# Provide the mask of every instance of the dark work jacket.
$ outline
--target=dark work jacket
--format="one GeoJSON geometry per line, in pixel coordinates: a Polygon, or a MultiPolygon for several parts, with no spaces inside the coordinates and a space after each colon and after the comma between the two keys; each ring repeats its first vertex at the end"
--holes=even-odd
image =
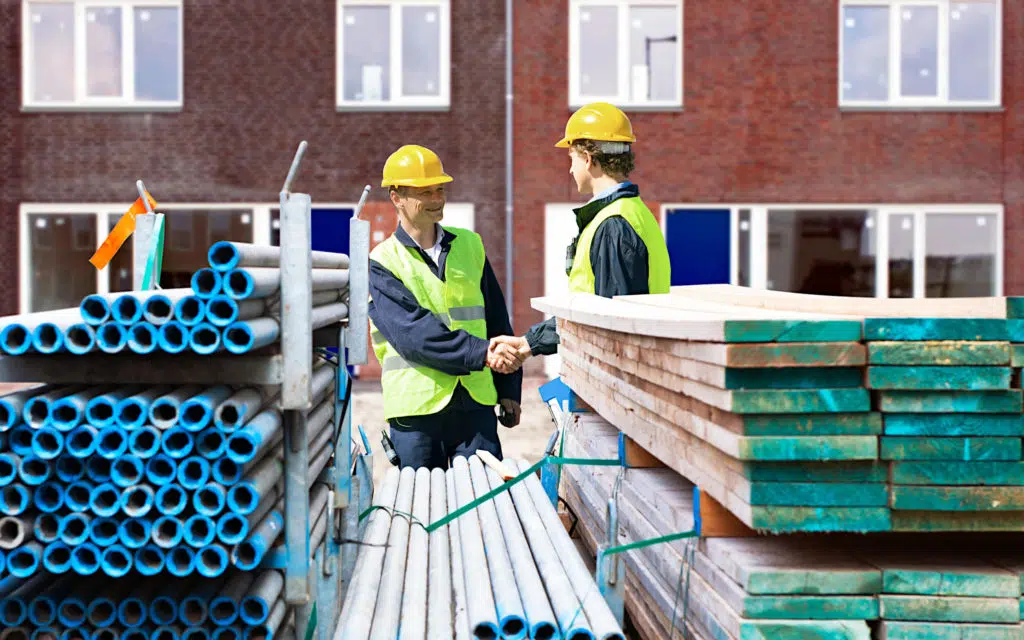
{"type": "MultiPolygon", "coordinates": [[[[603,221],[596,230],[590,250],[590,259],[595,278],[595,294],[604,297],[649,293],[648,269],[648,252],[646,246],[627,220],[620,216],[614,216],[603,221]]],[[[579,208],[574,209],[580,234],[603,208],[618,199],[639,196],[639,188],[634,184],[626,181],[607,194],[603,194],[579,208]]],[[[554,317],[530,327],[525,336],[534,355],[550,355],[557,352],[559,339],[556,328],[556,321],[554,317]]]]}
{"type": "MultiPolygon", "coordinates": [[[[371,258],[369,265],[369,315],[375,326],[391,346],[406,360],[452,375],[460,376],[484,369],[489,341],[474,336],[464,330],[451,330],[432,313],[420,305],[410,290],[390,271],[371,258]]],[[[488,338],[513,333],[502,291],[489,262],[486,258],[480,286],[483,294],[488,338]]],[[[439,279],[444,280],[446,258],[457,235],[449,231],[442,231],[440,256],[438,265],[422,250],[403,228],[399,225],[394,234],[396,240],[403,245],[419,252],[421,257],[439,279]]],[[[492,373],[499,399],[521,401],[522,369],[512,374],[492,373]]]]}

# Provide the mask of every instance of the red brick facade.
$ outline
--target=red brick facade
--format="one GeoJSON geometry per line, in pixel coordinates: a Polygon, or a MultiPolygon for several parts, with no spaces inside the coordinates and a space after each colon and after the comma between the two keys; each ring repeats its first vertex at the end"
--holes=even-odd
{"type": "MultiPolygon", "coordinates": [[[[1005,289],[1008,294],[1024,294],[1024,18],[1024,3],[1003,1],[1003,110],[995,112],[842,112],[837,104],[838,34],[838,1],[786,2],[779,0],[749,0],[741,5],[711,0],[684,0],[683,76],[684,108],[676,112],[629,112],[638,141],[635,180],[647,202],[924,203],[1003,203],[1005,207],[1005,289]]],[[[525,43],[515,50],[515,259],[519,265],[534,264],[543,251],[544,203],[577,201],[564,150],[553,148],[571,111],[568,105],[568,0],[523,0],[516,5],[514,43],[525,43]]],[[[543,295],[544,270],[519,268],[515,273],[515,326],[520,331],[543,316],[529,307],[529,298],[543,295]]]]}

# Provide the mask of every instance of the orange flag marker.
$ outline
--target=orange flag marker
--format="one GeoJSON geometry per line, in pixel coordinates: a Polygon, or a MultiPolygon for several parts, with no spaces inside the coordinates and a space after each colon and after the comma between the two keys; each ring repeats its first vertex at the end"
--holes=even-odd
{"type": "MultiPolygon", "coordinates": [[[[97,270],[101,270],[106,267],[124,243],[135,232],[135,216],[147,212],[146,204],[140,196],[119,220],[113,229],[89,260],[97,270]]],[[[157,203],[146,190],[145,195],[153,211],[157,208],[157,203]]]]}

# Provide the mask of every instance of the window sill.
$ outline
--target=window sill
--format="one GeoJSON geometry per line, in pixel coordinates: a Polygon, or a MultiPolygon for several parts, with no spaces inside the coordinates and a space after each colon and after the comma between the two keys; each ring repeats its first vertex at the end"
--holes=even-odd
{"type": "MultiPolygon", "coordinates": [[[[666,105],[667,104],[619,103],[614,104],[624,112],[681,112],[685,109],[682,104],[666,105]]],[[[569,112],[575,111],[590,102],[584,102],[576,103],[574,102],[569,104],[569,112]]]]}
{"type": "Polygon", "coordinates": [[[389,104],[379,103],[369,104],[348,103],[344,104],[336,104],[336,112],[343,112],[447,112],[451,110],[451,106],[447,104],[441,105],[432,105],[426,104],[422,105],[412,104],[389,104]]]}
{"type": "Polygon", "coordinates": [[[1005,107],[1001,105],[891,105],[884,104],[874,105],[847,105],[839,104],[839,110],[846,112],[946,112],[950,113],[963,112],[996,113],[1005,112],[1005,107]]]}
{"type": "Polygon", "coordinates": [[[183,104],[126,104],[114,105],[56,104],[52,105],[44,104],[21,105],[21,112],[26,113],[178,113],[183,111],[183,104]]]}

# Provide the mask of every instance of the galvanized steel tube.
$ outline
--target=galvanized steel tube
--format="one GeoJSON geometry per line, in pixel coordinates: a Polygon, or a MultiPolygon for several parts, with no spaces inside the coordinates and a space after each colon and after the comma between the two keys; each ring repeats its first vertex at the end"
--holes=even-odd
{"type": "Polygon", "coordinates": [[[424,467],[416,469],[411,514],[421,525],[407,528],[408,544],[408,557],[404,571],[405,581],[403,592],[399,599],[401,606],[401,634],[403,639],[407,637],[413,640],[426,638],[429,550],[429,537],[422,525],[428,523],[430,516],[430,502],[431,478],[430,471],[424,467]]]}
{"type": "Polygon", "coordinates": [[[8,550],[16,548],[23,544],[34,537],[34,532],[29,519],[24,517],[5,516],[0,519],[0,549],[8,550]]]}
{"type": "MultiPolygon", "coordinates": [[[[452,586],[453,570],[451,562],[451,550],[449,538],[449,529],[451,525],[443,525],[429,534],[428,604],[426,632],[428,638],[453,638],[452,601],[452,586]]],[[[430,491],[429,522],[436,522],[448,514],[447,490],[445,472],[439,468],[435,468],[430,471],[430,491]]]]}
{"type": "MultiPolygon", "coordinates": [[[[234,322],[223,330],[223,341],[226,349],[230,352],[236,354],[242,354],[272,344],[280,338],[280,323],[276,318],[268,317],[263,317],[247,321],[234,322]]],[[[313,330],[339,322],[348,316],[348,307],[345,303],[337,302],[330,304],[312,308],[311,317],[313,330]]]]}
{"type": "MultiPolygon", "coordinates": [[[[208,252],[208,261],[211,267],[219,271],[227,271],[244,267],[279,267],[281,260],[281,248],[276,246],[268,246],[226,241],[219,241],[211,246],[208,252]]],[[[311,257],[312,267],[322,269],[346,269],[349,265],[349,256],[345,254],[321,251],[311,251],[311,257]]]]}
{"type": "MultiPolygon", "coordinates": [[[[492,589],[492,579],[488,565],[479,518],[477,510],[471,510],[454,521],[459,525],[463,567],[467,600],[467,612],[470,628],[475,638],[498,638],[500,634],[494,595],[492,589]]],[[[464,457],[454,457],[452,472],[454,476],[457,502],[460,509],[475,499],[468,464],[464,457]]]]}
{"type": "MultiPolygon", "coordinates": [[[[280,291],[281,278],[281,267],[252,267],[250,268],[237,268],[225,273],[223,280],[223,290],[230,297],[237,300],[256,298],[263,298],[274,295],[280,291]]],[[[332,289],[339,290],[348,286],[349,274],[348,269],[324,269],[312,268],[310,282],[313,292],[332,289]]]]}
{"type": "Polygon", "coordinates": [[[207,308],[207,304],[205,300],[195,295],[190,295],[182,298],[174,305],[174,320],[179,326],[187,328],[194,326],[204,320],[207,308]]]}

